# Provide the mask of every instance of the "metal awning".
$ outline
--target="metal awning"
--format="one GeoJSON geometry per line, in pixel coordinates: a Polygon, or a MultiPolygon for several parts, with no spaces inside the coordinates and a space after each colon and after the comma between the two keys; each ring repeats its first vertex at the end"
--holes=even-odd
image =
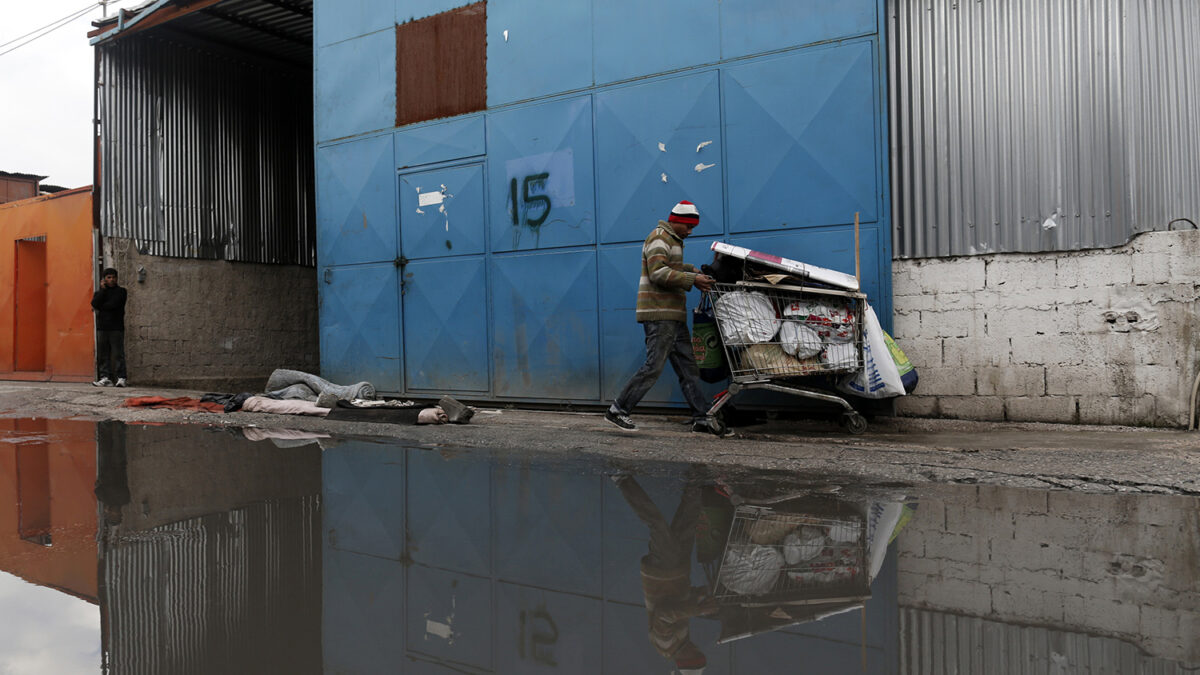
{"type": "Polygon", "coordinates": [[[99,45],[150,29],[156,28],[178,37],[194,39],[267,55],[300,64],[311,64],[313,35],[313,0],[165,0],[153,0],[134,8],[121,10],[114,16],[94,23],[95,29],[88,34],[92,45],[99,45]]]}

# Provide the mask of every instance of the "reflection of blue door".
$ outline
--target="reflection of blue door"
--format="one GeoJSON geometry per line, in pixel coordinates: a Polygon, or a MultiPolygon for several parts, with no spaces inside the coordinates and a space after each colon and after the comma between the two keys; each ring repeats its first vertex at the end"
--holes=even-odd
{"type": "Polygon", "coordinates": [[[402,286],[405,389],[419,391],[487,392],[489,388],[487,298],[486,290],[484,173],[482,164],[475,163],[402,174],[399,179],[400,201],[399,221],[403,269],[402,286]]]}

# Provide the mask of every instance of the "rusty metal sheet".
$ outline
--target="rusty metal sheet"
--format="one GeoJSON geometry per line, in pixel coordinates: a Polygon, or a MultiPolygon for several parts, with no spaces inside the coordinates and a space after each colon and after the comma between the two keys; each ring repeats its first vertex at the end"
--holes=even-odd
{"type": "Polygon", "coordinates": [[[486,109],[486,2],[480,2],[396,26],[396,126],[486,109]]]}

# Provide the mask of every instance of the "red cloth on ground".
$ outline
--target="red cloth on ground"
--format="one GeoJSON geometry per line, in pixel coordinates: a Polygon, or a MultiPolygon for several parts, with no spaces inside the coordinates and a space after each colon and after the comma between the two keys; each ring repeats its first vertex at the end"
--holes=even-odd
{"type": "Polygon", "coordinates": [[[121,406],[126,407],[138,407],[163,408],[181,410],[195,410],[207,412],[224,413],[224,405],[211,402],[203,402],[198,399],[187,397],[181,397],[169,399],[159,396],[128,397],[121,406]]]}

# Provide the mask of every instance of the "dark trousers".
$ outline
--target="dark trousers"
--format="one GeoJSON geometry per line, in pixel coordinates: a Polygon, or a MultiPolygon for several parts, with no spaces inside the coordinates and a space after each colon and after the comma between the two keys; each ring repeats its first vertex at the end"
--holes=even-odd
{"type": "Polygon", "coordinates": [[[619,481],[618,485],[626,501],[640,520],[648,527],[650,536],[647,563],[658,569],[676,569],[689,564],[701,510],[700,489],[695,485],[687,484],[672,520],[669,524],[652,500],[633,477],[619,481]]]}
{"type": "Polygon", "coordinates": [[[123,330],[115,331],[97,331],[96,354],[97,373],[99,379],[107,378],[112,379],[126,378],[126,367],[123,330]]]}
{"type": "Polygon", "coordinates": [[[694,419],[703,419],[709,407],[699,389],[699,370],[695,361],[691,338],[686,322],[661,320],[643,322],[647,355],[644,363],[629,381],[614,402],[614,406],[622,413],[629,414],[658,380],[668,359],[677,375],[682,391],[692,411],[694,419]]]}

